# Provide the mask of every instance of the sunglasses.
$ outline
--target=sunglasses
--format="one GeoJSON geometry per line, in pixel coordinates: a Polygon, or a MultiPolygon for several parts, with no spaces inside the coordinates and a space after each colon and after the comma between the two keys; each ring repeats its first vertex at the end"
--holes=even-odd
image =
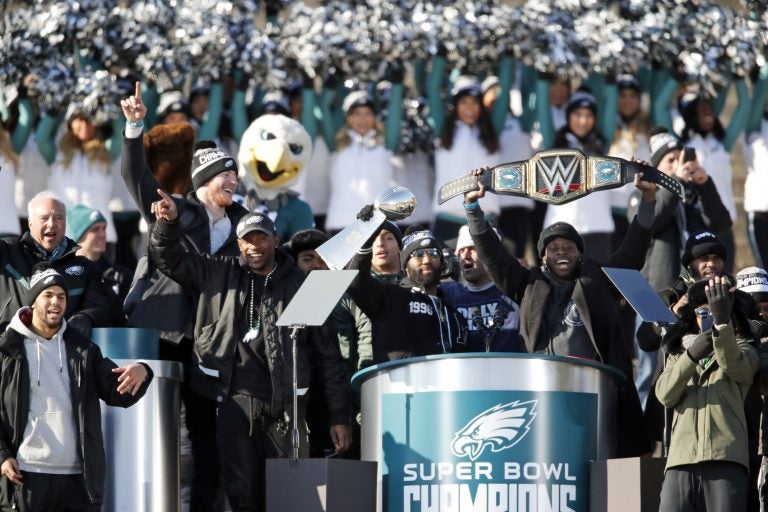
{"type": "Polygon", "coordinates": [[[411,254],[411,258],[416,258],[421,259],[426,255],[433,259],[438,259],[441,253],[439,249],[435,248],[427,248],[425,249],[418,249],[414,250],[411,254]]]}
{"type": "Polygon", "coordinates": [[[711,310],[710,307],[706,306],[697,307],[694,311],[696,315],[700,317],[707,316],[711,314],[711,310]]]}

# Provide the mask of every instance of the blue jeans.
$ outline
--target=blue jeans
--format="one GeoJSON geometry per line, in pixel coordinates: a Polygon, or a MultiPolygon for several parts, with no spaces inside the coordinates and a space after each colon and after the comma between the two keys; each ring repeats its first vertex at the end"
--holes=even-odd
{"type": "Polygon", "coordinates": [[[642,320],[638,315],[635,320],[635,335],[633,338],[638,361],[635,374],[635,383],[643,410],[645,410],[647,401],[653,382],[653,378],[657,365],[657,351],[649,352],[644,351],[639,347],[636,334],[642,320]]]}

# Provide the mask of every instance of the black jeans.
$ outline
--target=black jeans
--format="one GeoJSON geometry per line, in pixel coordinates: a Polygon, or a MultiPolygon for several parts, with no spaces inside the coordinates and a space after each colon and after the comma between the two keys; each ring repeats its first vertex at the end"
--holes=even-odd
{"type": "MultiPolygon", "coordinates": [[[[266,458],[288,458],[291,454],[291,425],[281,421],[277,421],[268,414],[269,404],[257,398],[235,394],[219,407],[217,428],[220,463],[224,485],[233,512],[249,512],[264,511],[266,503],[266,458]]],[[[306,426],[304,420],[304,404],[300,402],[299,412],[300,456],[305,458],[308,454],[309,448],[306,426]]]]}
{"type": "Polygon", "coordinates": [[[731,462],[702,462],[704,463],[685,465],[671,468],[666,471],[661,493],[660,512],[693,512],[718,511],[741,512],[746,511],[748,484],[748,478],[747,469],[742,465],[731,462]]]}
{"type": "Polygon", "coordinates": [[[17,507],[20,512],[97,512],[102,508],[98,505],[92,505],[88,496],[82,474],[68,475],[22,472],[24,486],[16,487],[17,507]]]}

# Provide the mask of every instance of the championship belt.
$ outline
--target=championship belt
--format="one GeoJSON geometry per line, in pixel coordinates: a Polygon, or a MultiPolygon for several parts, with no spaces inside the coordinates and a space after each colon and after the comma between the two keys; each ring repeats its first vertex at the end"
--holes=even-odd
{"type": "Polygon", "coordinates": [[[466,192],[478,190],[481,182],[487,190],[496,194],[521,196],[556,205],[564,204],[595,191],[617,188],[633,181],[636,174],[643,173],[643,180],[655,183],[684,199],[683,187],[678,181],[653,167],[615,157],[601,156],[588,156],[578,149],[554,149],[537,152],[528,160],[497,165],[479,176],[469,175],[451,181],[441,186],[438,195],[439,204],[466,192]]]}

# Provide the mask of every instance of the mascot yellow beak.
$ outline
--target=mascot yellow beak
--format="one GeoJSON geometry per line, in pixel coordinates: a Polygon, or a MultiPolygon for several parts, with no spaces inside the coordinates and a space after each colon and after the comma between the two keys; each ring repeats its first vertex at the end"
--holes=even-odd
{"type": "Polygon", "coordinates": [[[309,160],[312,149],[310,137],[300,123],[281,115],[265,115],[254,121],[243,136],[239,153],[239,159],[242,166],[252,180],[257,189],[287,189],[295,182],[309,160]]]}

